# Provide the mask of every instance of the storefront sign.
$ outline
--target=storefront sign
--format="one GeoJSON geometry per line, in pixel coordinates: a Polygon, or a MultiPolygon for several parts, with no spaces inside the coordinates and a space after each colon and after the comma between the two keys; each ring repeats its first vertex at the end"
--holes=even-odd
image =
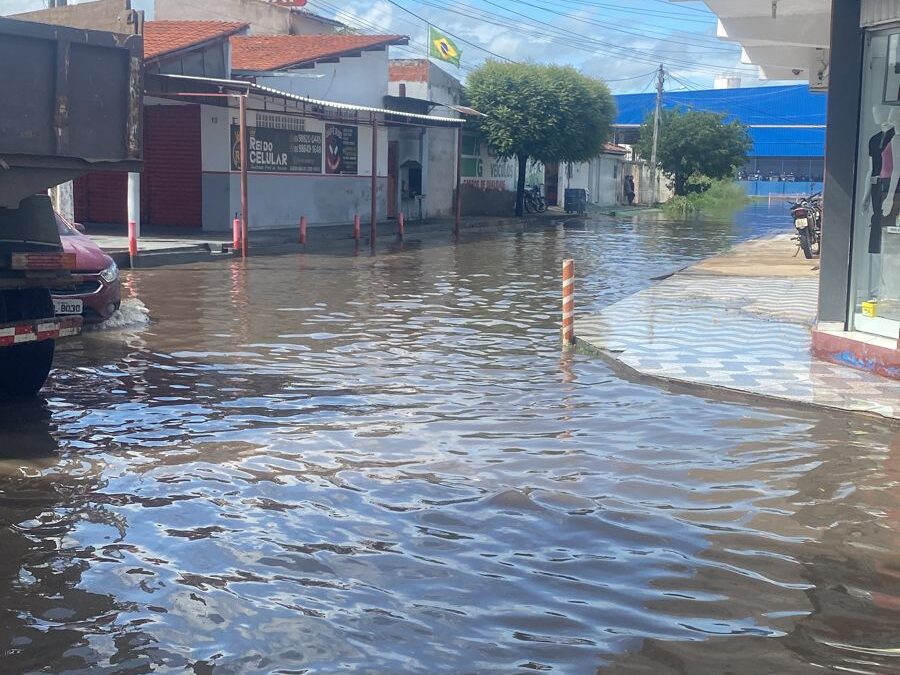
{"type": "Polygon", "coordinates": [[[358,175],[358,128],[353,126],[326,124],[325,131],[325,174],[343,174],[358,175]]]}
{"type": "MultiPolygon", "coordinates": [[[[258,127],[248,127],[248,170],[258,172],[315,173],[322,173],[322,133],[258,127]]],[[[239,125],[231,125],[232,147],[232,170],[240,170],[239,125]]]]}

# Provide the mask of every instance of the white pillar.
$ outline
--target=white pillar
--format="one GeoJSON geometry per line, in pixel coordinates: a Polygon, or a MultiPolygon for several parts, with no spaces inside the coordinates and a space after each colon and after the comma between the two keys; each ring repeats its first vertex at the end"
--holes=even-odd
{"type": "Polygon", "coordinates": [[[57,186],[57,194],[58,204],[57,209],[62,216],[70,222],[74,222],[74,185],[72,181],[68,181],[57,186]]]}
{"type": "Polygon", "coordinates": [[[74,190],[73,183],[70,181],[48,189],[48,195],[50,196],[53,209],[70,222],[74,222],[74,190]]]}
{"type": "Polygon", "coordinates": [[[130,172],[128,176],[127,205],[128,222],[135,222],[135,234],[139,239],[141,232],[141,223],[140,216],[141,212],[140,205],[140,173],[134,172],[130,172]]]}

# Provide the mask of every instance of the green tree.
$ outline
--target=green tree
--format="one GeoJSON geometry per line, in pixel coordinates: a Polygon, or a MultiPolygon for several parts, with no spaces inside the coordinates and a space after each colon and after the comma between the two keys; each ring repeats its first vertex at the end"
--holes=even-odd
{"type": "MultiPolygon", "coordinates": [[[[713,179],[722,179],[734,176],[738,168],[745,164],[752,142],[745,127],[737,121],[726,123],[724,114],[676,109],[663,110],[660,122],[657,157],[659,168],[673,180],[675,194],[682,196],[693,190],[688,180],[693,176],[703,176],[713,179]]],[[[635,148],[640,156],[649,160],[652,154],[653,115],[644,120],[641,130],[639,143],[635,148]]]]}
{"type": "Polygon", "coordinates": [[[500,157],[518,159],[516,215],[521,216],[523,212],[526,173],[528,160],[547,162],[567,161],[572,162],[584,161],[597,155],[608,138],[609,130],[615,115],[615,103],[606,85],[602,82],[583,75],[571,67],[548,65],[504,63],[490,60],[470,73],[467,79],[467,96],[473,107],[486,115],[475,122],[489,147],[500,157]]]}

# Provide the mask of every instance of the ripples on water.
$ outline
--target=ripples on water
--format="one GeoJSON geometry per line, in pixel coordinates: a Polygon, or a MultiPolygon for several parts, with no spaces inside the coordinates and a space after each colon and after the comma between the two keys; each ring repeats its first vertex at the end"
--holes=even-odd
{"type": "Polygon", "coordinates": [[[128,278],[128,290],[148,307],[153,322],[88,334],[64,347],[46,405],[3,409],[0,472],[0,635],[2,672],[194,673],[407,672],[804,672],[835,665],[857,673],[900,670],[900,556],[900,436],[879,422],[820,413],[718,402],[624,381],[596,358],[560,353],[558,343],[559,262],[569,254],[578,260],[578,310],[613,302],[661,275],[762,229],[784,226],[783,214],[752,213],[736,225],[603,222],[463,239],[463,244],[407,241],[403,251],[387,243],[377,257],[318,254],[143,271],[128,278]]]}

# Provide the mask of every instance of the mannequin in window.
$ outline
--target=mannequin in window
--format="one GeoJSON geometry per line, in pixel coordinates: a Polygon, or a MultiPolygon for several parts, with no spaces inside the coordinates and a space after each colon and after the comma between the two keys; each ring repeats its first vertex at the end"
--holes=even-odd
{"type": "Polygon", "coordinates": [[[895,171],[895,156],[900,163],[900,140],[895,127],[898,116],[897,108],[875,105],[872,111],[878,131],[869,138],[868,151],[871,163],[871,171],[864,198],[864,206],[869,207],[871,201],[872,213],[870,224],[869,253],[877,254],[881,253],[882,243],[882,226],[893,224],[890,215],[896,217],[895,210],[896,194],[900,172],[900,167],[895,171]]]}

